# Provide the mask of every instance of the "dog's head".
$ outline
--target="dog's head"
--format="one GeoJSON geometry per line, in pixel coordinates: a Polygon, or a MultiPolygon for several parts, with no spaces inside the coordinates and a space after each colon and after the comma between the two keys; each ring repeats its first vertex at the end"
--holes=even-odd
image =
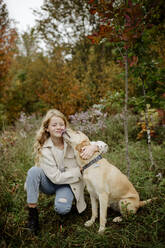
{"type": "Polygon", "coordinates": [[[62,134],[65,141],[72,146],[73,149],[77,159],[79,160],[79,164],[81,160],[81,165],[85,163],[86,163],[86,159],[85,162],[82,161],[84,161],[81,157],[80,155],[82,151],[82,149],[83,147],[88,145],[90,144],[90,140],[89,139],[85,134],[80,131],[75,131],[71,129],[67,129],[62,133],[64,134],[62,134]]]}
{"type": "Polygon", "coordinates": [[[65,141],[70,144],[73,148],[74,149],[75,149],[80,152],[83,146],[89,145],[90,144],[90,140],[89,139],[85,134],[80,131],[75,131],[71,129],[67,129],[63,131],[62,135],[65,141]]]}

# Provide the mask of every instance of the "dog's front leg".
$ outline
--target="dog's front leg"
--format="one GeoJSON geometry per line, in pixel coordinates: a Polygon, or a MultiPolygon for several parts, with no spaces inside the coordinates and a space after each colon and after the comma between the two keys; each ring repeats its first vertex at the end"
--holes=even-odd
{"type": "Polygon", "coordinates": [[[92,215],[91,219],[85,222],[85,226],[89,227],[90,226],[93,224],[98,216],[98,202],[96,198],[92,195],[90,195],[92,210],[92,215]]]}
{"type": "Polygon", "coordinates": [[[103,233],[104,232],[107,219],[107,215],[108,199],[108,195],[105,193],[103,193],[99,195],[100,211],[100,225],[98,233],[99,231],[99,233],[103,233]]]}

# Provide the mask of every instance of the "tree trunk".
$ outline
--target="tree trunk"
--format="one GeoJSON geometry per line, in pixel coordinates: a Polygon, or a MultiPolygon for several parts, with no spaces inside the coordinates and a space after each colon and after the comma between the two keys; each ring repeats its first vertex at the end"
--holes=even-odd
{"type": "Polygon", "coordinates": [[[126,153],[127,169],[127,174],[129,178],[130,175],[130,161],[128,149],[128,112],[127,108],[128,104],[128,54],[126,50],[125,63],[125,98],[124,115],[124,129],[125,137],[126,153]]]}
{"type": "Polygon", "coordinates": [[[151,137],[149,124],[148,109],[146,103],[146,95],[144,81],[142,78],[143,88],[143,93],[145,105],[146,106],[145,109],[144,114],[145,112],[145,119],[147,131],[147,138],[148,148],[150,160],[151,161],[150,170],[154,168],[155,168],[155,166],[152,153],[151,142],[151,137]]]}

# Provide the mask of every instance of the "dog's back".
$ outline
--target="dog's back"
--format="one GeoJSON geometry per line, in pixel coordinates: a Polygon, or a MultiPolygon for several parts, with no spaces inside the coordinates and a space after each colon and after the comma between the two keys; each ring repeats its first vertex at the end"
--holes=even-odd
{"type": "Polygon", "coordinates": [[[128,198],[128,197],[132,198],[134,197],[139,199],[139,196],[137,192],[130,181],[128,179],[118,168],[108,162],[106,159],[103,158],[95,164],[91,166],[88,170],[84,171],[84,175],[83,177],[86,184],[88,188],[92,189],[93,192],[96,191],[95,193],[98,194],[102,192],[106,192],[109,196],[109,200],[114,200],[128,198]]]}

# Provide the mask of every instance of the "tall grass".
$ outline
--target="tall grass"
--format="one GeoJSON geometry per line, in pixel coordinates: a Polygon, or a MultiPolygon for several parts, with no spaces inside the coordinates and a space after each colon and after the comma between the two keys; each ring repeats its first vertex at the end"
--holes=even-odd
{"type": "MultiPolygon", "coordinates": [[[[113,223],[111,220],[119,214],[110,208],[108,209],[107,226],[104,236],[97,233],[99,225],[98,219],[93,226],[88,228],[84,226],[84,222],[90,218],[91,212],[91,207],[88,192],[85,193],[87,204],[87,208],[82,214],[78,214],[74,204],[72,210],[67,216],[60,216],[55,213],[53,207],[54,196],[46,196],[41,194],[39,200],[39,205],[40,231],[38,237],[27,232],[25,228],[27,219],[26,196],[23,187],[27,171],[33,164],[32,148],[34,135],[40,121],[33,118],[23,121],[25,122],[18,121],[14,128],[8,127],[1,133],[0,140],[0,223],[1,232],[0,241],[0,247],[47,247],[67,248],[78,247],[86,248],[105,247],[117,248],[115,247],[130,248],[140,247],[147,248],[165,248],[165,242],[165,179],[164,152],[163,145],[155,143],[152,146],[154,159],[156,163],[156,170],[152,171],[149,170],[150,164],[147,145],[145,140],[139,141],[136,140],[137,130],[135,117],[130,117],[129,122],[129,137],[130,135],[129,149],[131,161],[131,173],[130,178],[140,195],[141,199],[145,199],[157,196],[159,198],[151,204],[145,206],[138,211],[136,215],[132,215],[125,219],[119,224],[113,223]]],[[[125,150],[123,132],[123,124],[120,116],[109,117],[106,124],[107,127],[89,136],[93,140],[102,140],[109,144],[109,152],[104,155],[108,160],[122,170],[126,174],[125,150]]]]}

